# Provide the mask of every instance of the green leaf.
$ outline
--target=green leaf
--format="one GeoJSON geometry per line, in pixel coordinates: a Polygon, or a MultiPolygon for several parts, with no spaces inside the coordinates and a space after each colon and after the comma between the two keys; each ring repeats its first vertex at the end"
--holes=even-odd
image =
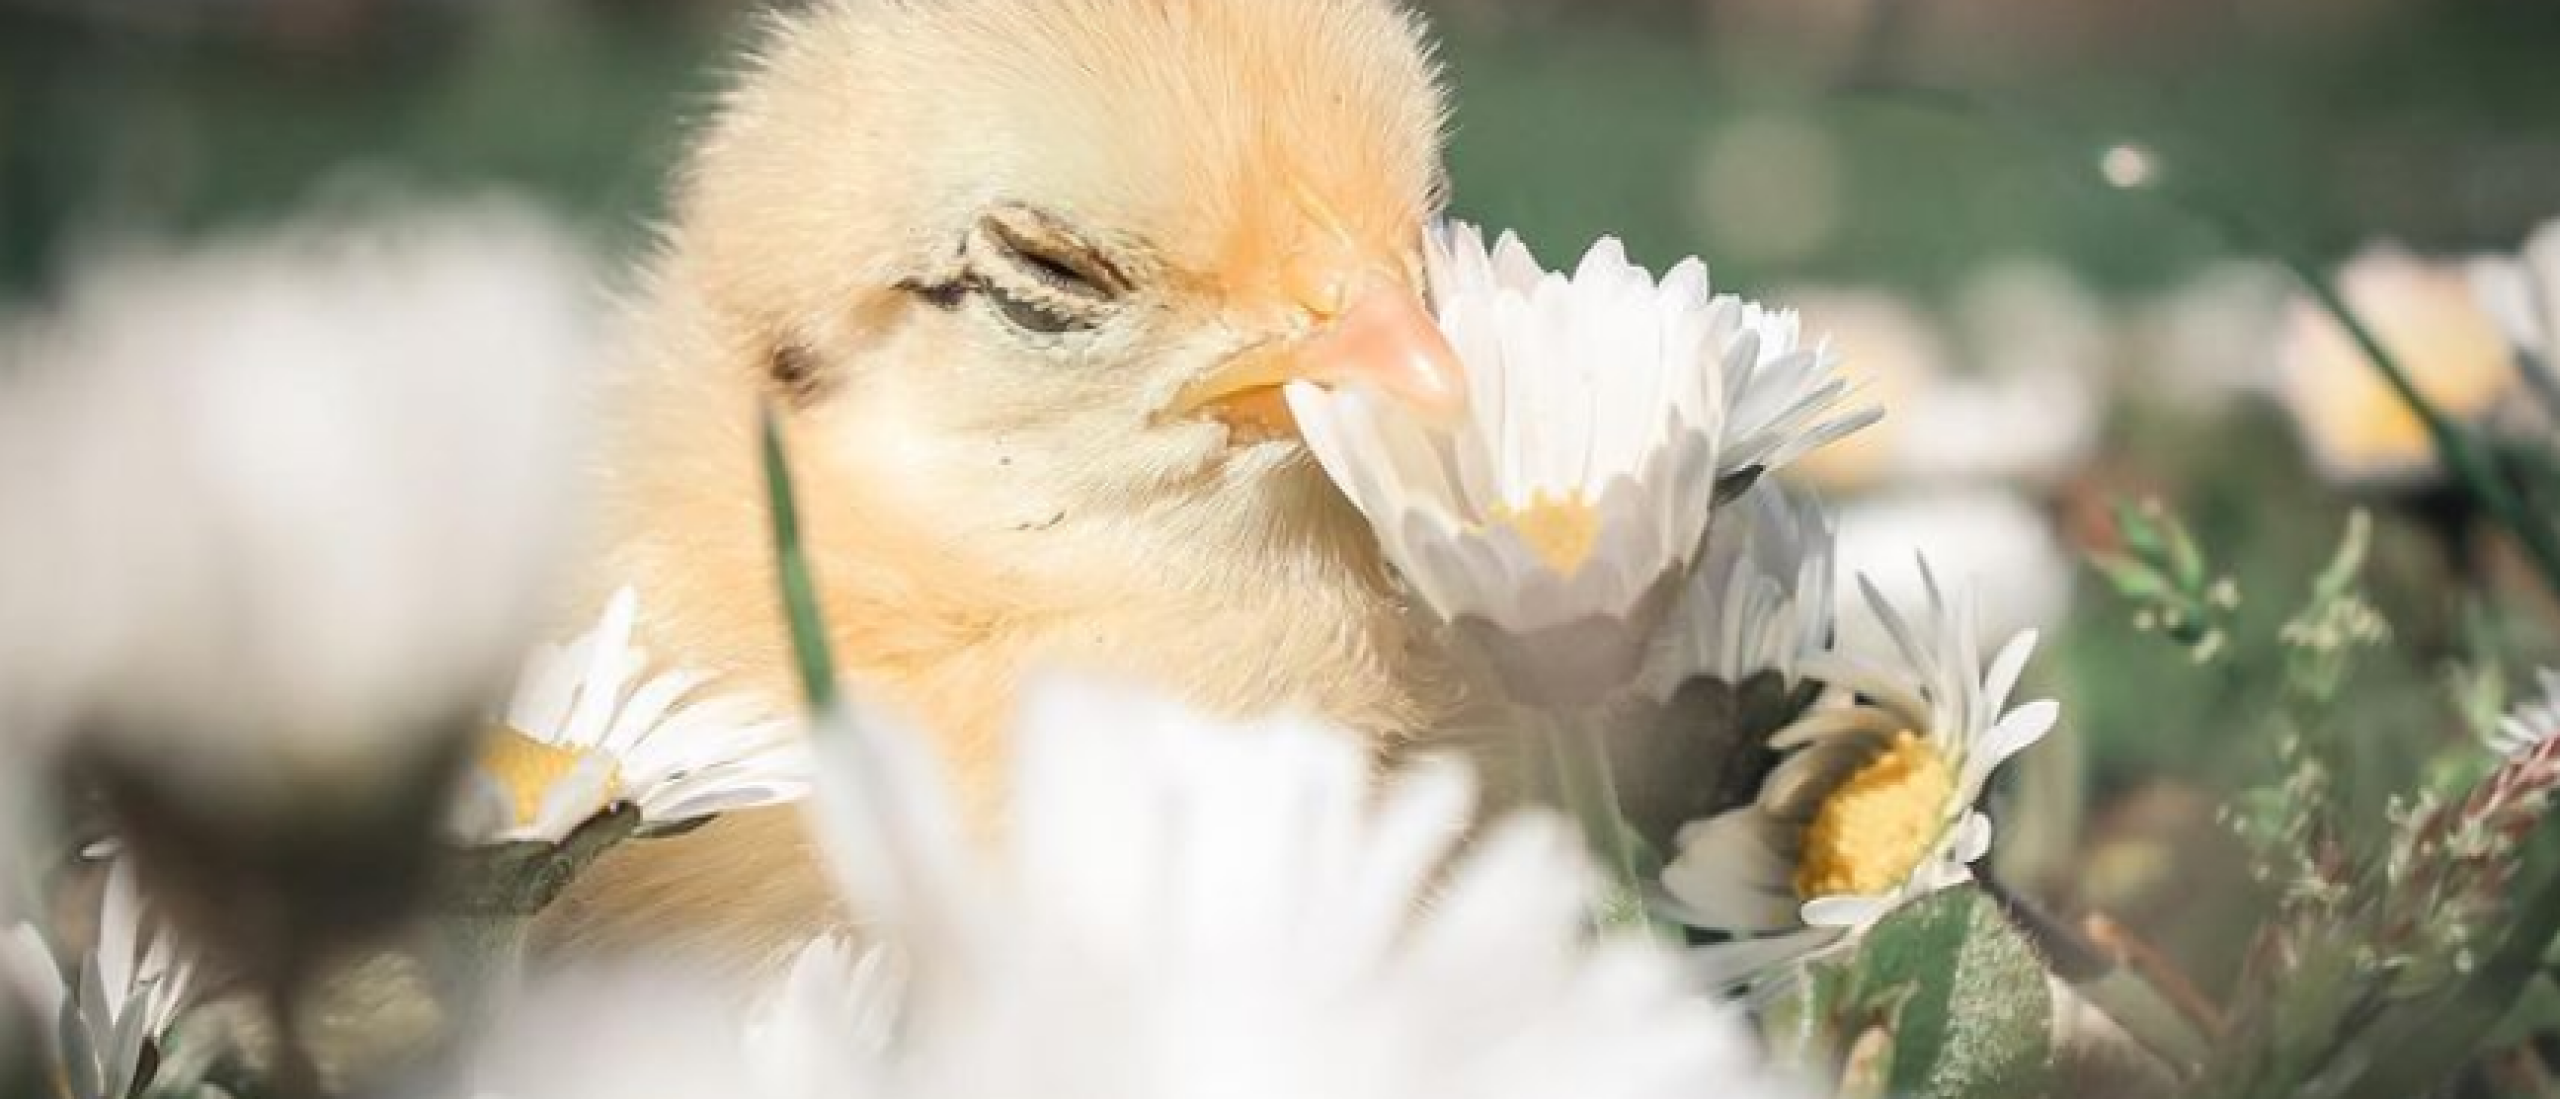
{"type": "Polygon", "coordinates": [[[2198,545],[2184,523],[2173,516],[2166,516],[2164,522],[2167,544],[2167,563],[2175,580],[2186,591],[2198,591],[2208,582],[2206,561],[2198,545]]]}
{"type": "Polygon", "coordinates": [[[2046,1095],[2053,1075],[2050,1043],[2052,1010],[2046,969],[2029,944],[2007,921],[1995,903],[1978,889],[1958,886],[1906,906],[1869,933],[1855,963],[1856,1003],[1884,1018],[1892,1033],[1891,1094],[1921,1098],[1999,1099],[2046,1095]]]}
{"type": "Polygon", "coordinates": [[[2161,601],[2173,599],[2180,594],[2170,580],[2155,569],[2131,558],[2112,554],[2092,554],[2090,562],[2123,598],[2140,600],[2161,601]]]}
{"type": "Polygon", "coordinates": [[[2132,556],[2146,559],[2159,557],[2164,548],[2162,537],[2152,517],[2154,506],[2120,499],[2114,503],[2113,511],[2119,533],[2132,556]]]}

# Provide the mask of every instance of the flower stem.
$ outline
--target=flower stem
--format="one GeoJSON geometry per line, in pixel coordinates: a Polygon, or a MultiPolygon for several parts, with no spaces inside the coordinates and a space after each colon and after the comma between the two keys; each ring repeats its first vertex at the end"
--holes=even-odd
{"type": "Polygon", "coordinates": [[[2344,300],[2331,280],[2287,252],[2271,249],[2270,254],[2287,267],[2351,338],[2405,406],[2422,421],[2440,459],[2469,493],[2518,540],[2538,567],[2547,588],[2560,594],[2560,536],[2549,523],[2526,507],[2503,472],[2497,469],[2466,427],[2456,423],[2420,392],[2403,366],[2344,300]]]}
{"type": "Polygon", "coordinates": [[[798,671],[812,712],[824,714],[835,709],[839,694],[830,646],[803,543],[791,475],[776,414],[769,405],[761,409],[761,452],[774,537],[775,558],[780,592],[798,671]]]}
{"type": "Polygon", "coordinates": [[[1631,835],[1621,816],[1614,772],[1603,737],[1603,723],[1589,712],[1545,720],[1540,731],[1547,743],[1554,799],[1577,821],[1605,876],[1602,889],[1593,900],[1592,923],[1602,933],[1651,932],[1655,929],[1644,901],[1643,883],[1637,869],[1631,835]]]}

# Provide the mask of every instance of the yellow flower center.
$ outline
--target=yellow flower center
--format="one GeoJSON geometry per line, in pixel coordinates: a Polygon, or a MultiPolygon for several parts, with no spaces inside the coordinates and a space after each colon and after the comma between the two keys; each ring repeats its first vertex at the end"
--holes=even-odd
{"type": "MultiPolygon", "coordinates": [[[[530,826],[540,815],[546,795],[588,758],[586,752],[545,743],[511,728],[501,727],[484,744],[479,761],[481,768],[500,783],[509,796],[513,825],[530,826]]],[[[602,801],[607,804],[620,795],[618,766],[607,780],[602,801]]]]}
{"type": "Polygon", "coordinates": [[[1497,504],[1492,513],[1495,522],[1516,532],[1546,564],[1563,574],[1574,574],[1590,557],[1601,533],[1598,512],[1575,492],[1552,498],[1542,490],[1532,494],[1527,505],[1517,508],[1497,504]]]}
{"type": "Polygon", "coordinates": [[[1916,869],[1943,832],[1947,807],[1955,792],[1955,774],[1947,761],[1928,741],[1907,730],[1898,734],[1885,752],[1858,770],[1823,802],[1805,833],[1794,885],[1801,900],[1834,895],[1870,895],[1892,888],[1916,869]]]}

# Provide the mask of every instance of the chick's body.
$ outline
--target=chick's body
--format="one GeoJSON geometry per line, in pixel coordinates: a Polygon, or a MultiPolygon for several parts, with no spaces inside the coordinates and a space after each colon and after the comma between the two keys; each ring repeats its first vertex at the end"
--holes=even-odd
{"type": "MultiPolygon", "coordinates": [[[[849,688],[932,735],[991,820],[1017,682],[1053,664],[1159,686],[1217,712],[1311,710],[1392,742],[1439,726],[1455,702],[1435,658],[1410,632],[1362,522],[1270,413],[1278,384],[1293,379],[1431,390],[1436,337],[1417,328],[1420,233],[1438,205],[1440,98],[1414,22],[1386,0],[846,0],[784,21],[689,163],[667,245],[651,272],[612,457],[613,579],[640,589],[652,652],[788,704],[795,692],[775,590],[754,433],[759,402],[782,408],[820,595],[849,688]]],[[[796,814],[768,812],[624,849],[563,904],[562,931],[615,943],[680,931],[725,952],[751,952],[838,919],[796,814]]]]}

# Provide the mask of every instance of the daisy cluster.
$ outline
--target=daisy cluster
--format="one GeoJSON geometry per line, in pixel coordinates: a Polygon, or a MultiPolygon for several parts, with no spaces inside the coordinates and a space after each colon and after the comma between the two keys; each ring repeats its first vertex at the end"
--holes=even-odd
{"type": "MultiPolygon", "coordinates": [[[[1598,759],[1630,708],[1656,713],[1696,683],[1779,682],[1791,704],[1750,737],[1776,756],[1743,797],[1681,822],[1659,875],[1636,882],[1601,837],[1617,832],[1606,774],[1578,829],[1547,813],[1484,810],[1467,761],[1411,760],[1384,777],[1354,734],[1305,720],[1226,723],[1141,693],[1062,679],[1029,692],[1001,842],[977,840],[918,736],[862,711],[800,717],[713,674],[653,658],[646,592],[613,592],[590,629],[524,659],[508,703],[482,715],[404,709],[399,752],[337,758],[300,747],[344,707],[280,712],[239,735],[214,786],[173,792],[123,774],[153,741],[121,745],[105,759],[112,789],[143,820],[205,821],[199,802],[289,816],[308,769],[376,793],[425,779],[449,789],[426,849],[380,814],[348,815],[316,851],[385,866],[421,866],[466,916],[440,956],[446,1005],[496,1011],[467,1086],[518,1098],[665,1091],[682,1083],[768,1095],[1020,1095],[1668,1096],[1789,1093],[1721,994],[1850,941],[1904,903],[1964,880],[1991,840],[1978,804],[1992,769],[2052,725],[2052,704],[2007,705],[2033,639],[2013,639],[1985,667],[1962,593],[1903,610],[1865,589],[1894,644],[1862,653],[1835,645],[1833,520],[1777,477],[1792,461],[1871,422],[1834,354],[1788,314],[1715,290],[1696,259],[1655,278],[1604,240],[1569,274],[1545,270],[1519,241],[1451,225],[1431,237],[1427,264],[1439,321],[1467,367],[1469,415],[1434,419],[1360,388],[1286,393],[1311,453],[1371,524],[1422,614],[1561,758],[1598,759]],[[533,918],[607,849],[814,797],[823,848],[862,938],[818,941],[783,961],[751,1010],[632,975],[523,987],[519,956],[533,918]],[[1593,934],[1592,915],[1633,897],[1722,941],[1697,959],[1656,935],[1593,934]]],[[[103,878],[98,933],[66,939],[28,924],[9,942],[8,971],[49,1052],[37,1072],[77,1099],[125,1099],[205,1066],[182,1058],[191,956],[219,952],[251,981],[283,981],[327,954],[291,913],[319,883],[256,863],[259,905],[236,905],[196,874],[170,874],[172,927],[143,918],[136,872],[182,860],[229,866],[275,832],[141,833],[103,878]]],[[[246,402],[287,399],[310,352],[369,339],[362,313],[279,319],[202,383],[246,402]]],[[[190,675],[278,674],[273,657],[328,609],[276,598],[226,607],[248,635],[286,638],[245,651],[192,649],[190,675]],[[260,617],[266,601],[311,613],[260,617]]],[[[342,507],[419,495],[397,437],[322,498],[342,507]]],[[[506,542],[536,485],[442,494],[438,505],[506,542]]],[[[134,352],[88,390],[68,382],[48,402],[110,404],[170,357],[134,352]]],[[[197,448],[242,447],[216,409],[163,435],[174,470],[197,448]]],[[[379,613],[418,621],[393,633],[432,640],[439,616],[497,622],[479,607],[415,600],[379,613]]],[[[486,679],[473,641],[426,640],[440,683],[486,679]]],[[[436,310],[444,256],[411,258],[407,300],[436,310]]],[[[513,591],[538,582],[537,557],[473,565],[513,591]]],[[[366,559],[349,584],[401,584],[398,562],[366,559]]],[[[403,397],[408,418],[432,421],[457,390],[403,397]]],[[[264,288],[253,281],[194,292],[324,296],[327,287],[264,288]]],[[[335,288],[393,301],[395,275],[335,288]]],[[[132,736],[183,725],[137,708],[132,736]]],[[[103,667],[129,641],[104,636],[86,651],[103,667]]],[[[243,542],[316,533],[247,525],[243,542]]],[[[349,246],[327,237],[288,246],[335,255],[349,246]]],[[[337,654],[367,675],[388,656],[337,654]]]]}
{"type": "MultiPolygon", "coordinates": [[[[26,383],[0,411],[0,492],[69,528],[114,521],[100,499],[27,472],[96,443],[42,422],[122,423],[126,464],[172,480],[282,479],[275,510],[208,506],[179,553],[139,546],[140,573],[40,551],[0,571],[0,596],[62,643],[0,664],[0,730],[101,727],[95,738],[1,745],[94,781],[103,814],[52,796],[35,770],[0,773],[0,1086],[70,1099],[327,1093],[341,1069],[314,1044],[349,1001],[396,999],[406,973],[438,1011],[430,1093],[533,1099],[650,1095],[1360,1099],[1636,1099],[1799,1094],[1762,1011],[1784,996],[1845,996],[1861,1026],[1904,1010],[1908,988],[1865,1002],[1846,963],[1960,897],[1994,846],[1993,778],[2060,720],[2055,701],[2019,699],[2037,634],[1984,632],[1976,592],[1915,560],[1910,598],[1842,567],[1833,512],[1790,477],[1798,463],[1877,421],[1835,348],[1789,313],[1718,290],[1695,258],[1655,275],[1602,239],[1568,271],[1546,269],[1520,240],[1450,223],[1425,248],[1436,317],[1466,371],[1463,416],[1376,391],[1292,384],[1284,394],[1309,455],[1368,523],[1427,641],[1445,647],[1521,757],[1513,769],[1421,754],[1385,761],[1355,732],[1305,717],[1217,718],[1138,689],[1060,676],[1034,681],[1012,732],[1001,829],[988,829],[922,735],[858,700],[805,715],[718,672],[653,653],[649,592],[613,590],[587,628],[515,661],[522,604],[543,587],[553,485],[515,470],[555,465],[560,409],[489,413],[490,392],[566,390],[561,345],[515,359],[471,339],[472,327],[574,333],[584,306],[551,281],[488,296],[467,257],[395,232],[296,239],[125,275],[196,304],[219,337],[193,355],[101,305],[45,338],[102,367],[26,383]],[[531,972],[524,951],[540,916],[622,843],[671,842],[726,815],[802,809],[849,926],[746,969],[706,974],[674,957],[587,973],[531,972]],[[423,354],[475,364],[444,383],[337,387],[336,364],[391,331],[457,334],[423,354]],[[21,858],[20,831],[98,815],[125,830],[60,867],[21,858]],[[205,407],[131,409],[180,360],[205,407]],[[420,439],[479,438],[486,462],[450,471],[420,439]],[[461,533],[440,558],[387,500],[461,533]],[[242,426],[271,404],[299,431],[257,440],[242,426]],[[228,683],[262,704],[190,721],[228,683]],[[138,667],[163,672],[98,704],[99,684],[138,667]],[[1664,737],[1720,746],[1712,759],[1654,750],[1664,737]],[[332,542],[325,517],[352,512],[360,540],[332,542]],[[200,557],[262,563],[220,583],[200,557]],[[84,619],[91,603],[125,609],[112,629],[84,619]],[[353,955],[360,980],[314,978],[353,955]],[[197,632],[131,627],[158,614],[197,632]],[[329,689],[270,689],[308,673],[329,689]],[[381,429],[355,445],[340,418],[381,429]],[[366,459],[312,470],[341,447],[366,459]],[[365,698],[400,703],[357,722],[365,698]]],[[[2519,849],[2560,787],[2560,699],[2544,697],[2497,724],[2480,777],[2403,820],[2389,880],[2425,910],[2337,903],[2313,931],[2364,920],[2368,938],[2468,944],[2503,917],[2519,849]]],[[[2499,301],[2527,355],[2547,353],[2552,295],[2517,268],[2499,301]]],[[[528,268],[521,222],[481,210],[433,235],[506,239],[505,270],[528,268]]]]}
{"type": "Polygon", "coordinates": [[[1993,770],[2054,726],[2053,702],[2008,705],[2035,641],[2031,631],[2009,639],[1986,667],[1969,593],[1946,593],[1920,560],[1924,605],[1898,609],[1871,583],[1861,589],[1891,644],[1870,652],[1835,645],[1833,523],[1821,503],[1777,478],[1790,463],[1877,420],[1882,410],[1858,406],[1838,355],[1801,331],[1796,315],[1712,290],[1705,265],[1693,257],[1656,279],[1604,238],[1568,273],[1549,271],[1512,235],[1487,246],[1473,226],[1448,224],[1428,248],[1435,306],[1467,370],[1471,416],[1449,429],[1361,391],[1294,386],[1288,396],[1315,456],[1378,530],[1382,547],[1426,607],[1488,668],[1530,725],[1569,727],[1569,739],[1626,735],[1591,715],[1673,695],[1694,678],[1733,686],[1770,674],[1812,697],[1753,738],[1783,754],[1751,798],[1682,825],[1660,885],[1680,922],[1733,937],[1710,965],[1736,981],[1849,940],[1903,903],[1964,880],[1991,844],[1991,822],[1977,808],[1993,770]]]}

